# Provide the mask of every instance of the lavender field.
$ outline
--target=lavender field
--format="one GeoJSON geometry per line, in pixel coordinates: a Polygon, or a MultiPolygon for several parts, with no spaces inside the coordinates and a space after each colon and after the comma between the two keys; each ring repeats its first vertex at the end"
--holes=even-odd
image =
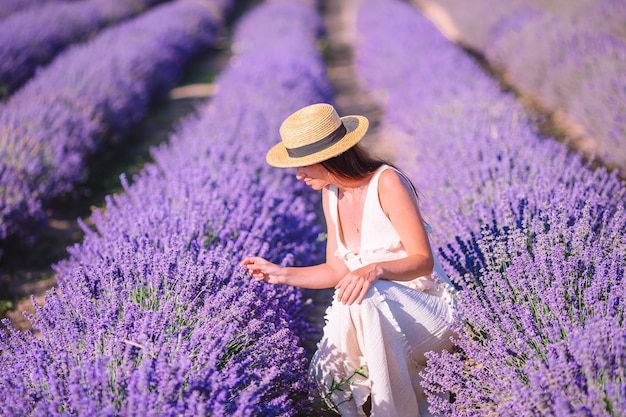
{"type": "Polygon", "coordinates": [[[34,8],[45,4],[49,4],[59,2],[64,0],[6,0],[3,2],[3,6],[0,10],[0,20],[1,20],[17,12],[31,8],[34,8]]]}
{"type": "Polygon", "coordinates": [[[237,263],[248,253],[258,253],[282,263],[318,261],[322,252],[314,200],[290,174],[269,169],[257,155],[274,140],[274,133],[284,116],[311,101],[329,101],[330,93],[315,40],[321,31],[319,15],[307,5],[275,3],[256,9],[241,20],[233,38],[237,53],[228,69],[219,77],[220,93],[195,117],[183,123],[167,145],[154,150],[154,162],[130,183],[124,178],[125,193],[107,198],[106,209],[93,214],[94,230],[86,228],[84,241],[70,249],[70,258],[56,265],[58,288],[50,292],[32,320],[41,337],[11,329],[2,336],[0,359],[3,413],[9,415],[139,415],[293,415],[307,410],[305,356],[297,340],[311,330],[302,318],[306,305],[300,291],[257,284],[247,278],[237,263]]]}
{"type": "MultiPolygon", "coordinates": [[[[247,255],[259,255],[284,265],[310,265],[324,260],[325,238],[319,196],[297,181],[293,171],[270,168],[264,161],[265,151],[278,140],[279,123],[292,112],[313,102],[334,102],[339,93],[330,81],[324,0],[282,0],[239,2],[235,0],[103,1],[13,0],[0,19],[0,39],[5,22],[39,21],[37,10],[77,10],[66,14],[75,23],[47,27],[43,37],[24,40],[22,58],[33,65],[6,66],[6,77],[20,77],[21,68],[33,72],[0,105],[0,242],[18,240],[35,248],[52,203],[70,197],[92,170],[92,161],[126,137],[166,95],[194,59],[207,53],[228,29],[231,58],[213,82],[217,87],[209,100],[198,102],[192,114],[180,120],[166,142],[151,149],[151,160],[135,175],[120,175],[121,192],[112,193],[80,223],[84,234],[53,267],[56,284],[28,317],[33,330],[18,329],[6,318],[0,328],[0,414],[8,416],[327,416],[309,394],[305,340],[317,340],[321,332],[313,323],[311,294],[300,289],[254,282],[238,264],[247,255]],[[77,11],[104,3],[118,14],[99,24],[99,13],[77,11]],[[49,63],[23,58],[39,49],[47,51],[49,63]],[[227,19],[240,12],[230,28],[227,19]]],[[[445,270],[458,287],[455,350],[430,354],[423,376],[433,416],[623,416],[626,412],[626,326],[624,322],[626,251],[626,185],[618,169],[625,157],[623,10],[620,1],[543,3],[534,0],[499,3],[480,0],[475,9],[455,0],[435,0],[451,10],[470,46],[531,91],[568,114],[592,134],[596,159],[589,161],[590,142],[562,143],[539,129],[545,121],[502,85],[469,52],[445,37],[415,3],[399,0],[362,0],[343,3],[354,15],[354,77],[382,109],[380,146],[394,149],[395,164],[409,174],[421,195],[423,209],[445,270]]]]}
{"type": "Polygon", "coordinates": [[[0,182],[4,188],[0,200],[0,240],[15,234],[25,239],[35,239],[39,224],[46,221],[45,210],[47,204],[58,195],[71,191],[75,183],[85,180],[88,158],[108,143],[118,141],[137,123],[144,117],[151,102],[164,94],[180,74],[185,62],[210,47],[217,38],[217,32],[229,2],[225,0],[179,0],[155,8],[135,19],[113,26],[88,42],[66,50],[0,106],[0,182]]]}
{"type": "Polygon", "coordinates": [[[26,8],[7,17],[0,26],[0,98],[8,96],[27,81],[39,67],[44,66],[57,54],[70,44],[79,42],[97,34],[101,28],[131,17],[158,3],[163,0],[139,0],[131,2],[127,0],[92,0],[79,2],[50,2],[37,7],[26,8]]]}
{"type": "MultiPolygon", "coordinates": [[[[608,166],[626,169],[626,85],[626,3],[619,0],[584,0],[560,1],[518,0],[510,1],[484,0],[474,1],[472,7],[465,7],[462,0],[431,0],[446,11],[457,28],[461,42],[480,53],[516,87],[542,107],[554,112],[556,120],[567,114],[569,137],[588,155],[600,157],[608,166]]],[[[415,0],[417,4],[431,1],[415,0]]]]}
{"type": "Polygon", "coordinates": [[[459,317],[457,351],[432,355],[425,376],[433,408],[444,415],[463,416],[486,415],[511,416],[619,416],[626,411],[624,296],[624,279],[626,247],[626,190],[615,172],[592,168],[564,145],[541,136],[513,95],[502,92],[471,57],[442,36],[433,25],[412,7],[400,1],[368,2],[362,6],[357,22],[362,40],[357,50],[359,74],[376,95],[384,91],[385,120],[401,148],[398,164],[407,170],[424,196],[428,220],[435,224],[438,245],[448,271],[461,288],[457,312],[459,317]],[[454,394],[454,402],[444,401],[435,394],[446,391],[454,394]]]}

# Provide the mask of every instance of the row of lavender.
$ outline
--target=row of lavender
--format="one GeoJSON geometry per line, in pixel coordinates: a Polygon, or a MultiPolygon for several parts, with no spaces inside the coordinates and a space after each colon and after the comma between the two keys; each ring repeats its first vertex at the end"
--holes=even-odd
{"type": "Polygon", "coordinates": [[[156,7],[134,19],[109,28],[87,43],[70,48],[63,53],[0,107],[0,240],[14,234],[30,239],[45,220],[44,208],[52,198],[70,190],[78,182],[83,181],[88,170],[87,159],[106,144],[120,139],[144,117],[152,100],[166,93],[190,59],[205,50],[217,40],[227,2],[223,0],[180,0],[156,7]]]}
{"type": "Polygon", "coordinates": [[[459,317],[457,351],[432,354],[424,375],[432,409],[448,416],[533,416],[617,416],[626,413],[626,327],[624,322],[626,255],[626,189],[617,177],[601,169],[595,171],[559,143],[539,135],[513,96],[502,92],[468,55],[444,38],[420,13],[401,1],[365,1],[357,19],[362,40],[357,53],[357,69],[364,84],[385,95],[385,126],[397,141],[400,167],[405,168],[423,194],[425,215],[433,224],[445,267],[461,288],[457,313],[459,317]],[[435,394],[444,391],[454,393],[454,401],[445,401],[435,394]]]}
{"type": "Polygon", "coordinates": [[[17,12],[31,8],[37,7],[44,4],[52,3],[65,0],[4,0],[0,9],[0,20],[1,20],[17,12]]]}
{"type": "Polygon", "coordinates": [[[45,306],[38,306],[34,326],[41,331],[40,339],[19,331],[3,332],[0,341],[0,404],[5,415],[133,415],[164,416],[197,415],[260,416],[291,415],[308,410],[305,357],[296,337],[310,331],[303,318],[305,304],[300,291],[292,287],[273,286],[252,281],[238,264],[244,256],[258,253],[278,262],[313,263],[323,256],[323,247],[315,241],[320,231],[316,215],[317,200],[289,171],[269,169],[264,162],[264,151],[275,141],[281,119],[310,102],[329,100],[330,88],[316,43],[322,22],[312,5],[275,1],[259,7],[245,15],[235,31],[235,48],[238,53],[217,80],[220,88],[208,107],[198,108],[199,116],[183,123],[168,144],[153,150],[155,163],[145,167],[130,186],[124,178],[125,193],[108,198],[105,210],[93,212],[94,231],[86,230],[85,242],[70,249],[70,258],[56,266],[59,289],[46,294],[45,306]]]}
{"type": "Polygon", "coordinates": [[[16,13],[5,19],[0,26],[0,98],[8,96],[16,90],[35,73],[36,69],[50,62],[58,53],[69,45],[93,36],[102,28],[137,14],[163,0],[91,0],[76,2],[52,2],[16,13]]]}
{"type": "Polygon", "coordinates": [[[508,77],[520,90],[537,96],[551,109],[564,111],[576,122],[582,125],[586,131],[578,146],[599,157],[612,166],[626,170],[626,36],[626,2],[618,0],[547,2],[538,0],[517,0],[504,2],[496,0],[473,1],[471,7],[459,0],[434,0],[447,10],[458,27],[463,41],[484,54],[491,64],[504,71],[508,77]]]}

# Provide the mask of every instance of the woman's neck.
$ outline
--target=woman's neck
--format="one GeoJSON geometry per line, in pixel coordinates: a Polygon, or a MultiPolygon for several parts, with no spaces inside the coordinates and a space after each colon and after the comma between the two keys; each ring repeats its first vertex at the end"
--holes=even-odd
{"type": "Polygon", "coordinates": [[[357,194],[362,193],[367,187],[369,183],[370,177],[356,180],[345,180],[339,181],[335,184],[340,194],[340,195],[344,195],[353,196],[357,194]]]}

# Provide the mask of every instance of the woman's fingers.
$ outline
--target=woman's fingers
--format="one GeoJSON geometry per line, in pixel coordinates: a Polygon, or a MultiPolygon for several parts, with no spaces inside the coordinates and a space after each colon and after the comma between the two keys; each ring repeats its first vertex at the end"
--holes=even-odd
{"type": "MultiPolygon", "coordinates": [[[[346,295],[347,299],[345,303],[349,305],[354,304],[352,303],[357,302],[359,305],[363,297],[361,295],[364,291],[364,289],[366,293],[367,289],[362,281],[358,283],[361,285],[354,285],[351,289],[350,293],[346,295]]],[[[344,299],[346,298],[345,296],[344,299]]]]}
{"type": "Polygon", "coordinates": [[[258,257],[248,257],[241,262],[241,266],[245,266],[250,272],[258,271],[262,271],[265,266],[269,264],[269,262],[262,258],[258,257]]]}
{"type": "Polygon", "coordinates": [[[247,270],[252,276],[255,280],[264,280],[265,276],[264,268],[267,263],[263,258],[257,257],[248,257],[243,260],[240,264],[241,266],[246,267],[247,270]]]}
{"type": "Polygon", "coordinates": [[[264,262],[268,262],[263,259],[264,258],[258,257],[246,257],[240,264],[241,266],[245,266],[249,265],[260,264],[264,262]]]}
{"type": "Polygon", "coordinates": [[[241,262],[241,266],[246,267],[248,271],[255,280],[260,281],[264,281],[272,283],[278,283],[279,279],[280,267],[260,257],[248,257],[241,262]]]}
{"type": "Polygon", "coordinates": [[[371,284],[365,277],[355,276],[349,272],[336,286],[338,300],[344,304],[350,305],[354,303],[360,304],[363,300],[371,284]]]}
{"type": "Polygon", "coordinates": [[[363,286],[357,299],[356,298],[356,303],[358,304],[362,304],[361,303],[365,297],[369,288],[365,286],[363,286]]]}
{"type": "Polygon", "coordinates": [[[338,289],[338,295],[337,293],[338,300],[344,304],[352,304],[359,292],[358,287],[358,281],[350,279],[350,277],[346,277],[337,284],[336,289],[338,289]]]}
{"type": "Polygon", "coordinates": [[[266,276],[264,273],[260,272],[252,272],[252,278],[258,281],[263,280],[267,277],[266,276]]]}

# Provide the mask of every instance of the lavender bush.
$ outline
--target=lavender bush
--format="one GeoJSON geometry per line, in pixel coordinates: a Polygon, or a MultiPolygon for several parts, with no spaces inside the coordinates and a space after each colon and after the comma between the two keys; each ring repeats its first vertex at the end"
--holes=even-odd
{"type": "Polygon", "coordinates": [[[582,127],[581,138],[577,145],[589,155],[600,157],[606,164],[623,170],[626,166],[624,139],[626,132],[625,106],[626,98],[626,4],[615,0],[589,1],[584,0],[548,2],[521,0],[502,2],[485,0],[472,3],[471,7],[455,0],[436,0],[448,11],[461,32],[463,41],[484,54],[491,64],[504,73],[517,88],[531,96],[538,98],[542,105],[553,111],[563,111],[582,127]]]}
{"type": "MultiPolygon", "coordinates": [[[[611,34],[624,40],[626,16],[626,5],[619,0],[601,0],[597,1],[583,0],[557,0],[548,2],[541,0],[513,0],[506,2],[499,2],[491,0],[479,0],[472,3],[472,7],[467,7],[467,3],[457,0],[433,0],[446,11],[461,31],[462,35],[462,41],[469,46],[478,50],[484,50],[494,38],[502,34],[498,32],[498,28],[507,21],[516,21],[519,26],[519,19],[530,11],[557,19],[553,22],[562,28],[555,28],[557,31],[570,24],[581,28],[611,34]]],[[[413,3],[419,5],[422,0],[414,0],[413,3]]],[[[524,29],[522,24],[517,29],[524,29]]]]}
{"type": "Polygon", "coordinates": [[[4,0],[0,9],[0,20],[4,19],[12,14],[25,9],[55,2],[64,1],[62,0],[4,0]]]}
{"type": "Polygon", "coordinates": [[[39,223],[46,220],[43,209],[52,198],[70,190],[74,184],[83,180],[87,172],[87,157],[94,154],[107,143],[118,140],[143,118],[150,103],[167,92],[191,58],[208,48],[217,38],[217,33],[227,1],[223,0],[182,0],[157,7],[137,18],[106,30],[89,42],[69,49],[10,98],[0,109],[0,240],[14,234],[27,238],[35,234],[39,223]]]}
{"type": "Polygon", "coordinates": [[[34,74],[37,68],[47,63],[59,52],[70,44],[78,42],[96,34],[101,28],[137,14],[152,6],[162,0],[92,0],[77,2],[51,2],[16,13],[4,20],[0,26],[0,98],[9,95],[34,74]]]}
{"type": "Polygon", "coordinates": [[[626,111],[626,39],[618,39],[614,35],[546,14],[533,13],[534,18],[530,19],[519,29],[500,28],[501,35],[493,38],[485,50],[486,57],[497,66],[504,69],[515,84],[525,91],[538,95],[549,108],[563,110],[575,121],[581,124],[592,139],[583,140],[581,145],[588,154],[596,154],[608,164],[621,169],[626,168],[626,154],[624,150],[624,139],[626,132],[626,120],[623,115],[626,111]]]}
{"type": "Polygon", "coordinates": [[[605,169],[592,170],[589,165],[562,145],[539,135],[521,106],[511,96],[500,91],[495,84],[464,52],[443,38],[429,22],[408,5],[397,1],[377,2],[364,2],[357,20],[362,39],[357,54],[359,74],[365,84],[385,93],[385,124],[400,148],[398,164],[409,173],[424,196],[425,215],[435,228],[435,238],[445,267],[461,289],[457,310],[459,334],[454,352],[432,353],[424,377],[432,410],[447,416],[619,416],[626,412],[624,294],[624,277],[626,261],[626,189],[615,173],[609,175],[605,169]],[[451,401],[437,395],[446,392],[454,394],[451,401]]]}
{"type": "Polygon", "coordinates": [[[303,4],[278,2],[262,5],[245,15],[236,27],[235,40],[238,52],[216,82],[220,87],[210,104],[179,126],[169,143],[153,150],[155,160],[130,182],[122,176],[125,193],[108,197],[106,207],[93,213],[94,230],[85,226],[85,240],[70,249],[70,258],[56,265],[58,288],[47,294],[44,306],[37,306],[37,315],[31,318],[41,337],[9,328],[0,338],[0,405],[5,415],[173,415],[286,416],[309,412],[304,354],[297,337],[311,331],[302,318],[306,304],[299,289],[254,282],[238,264],[245,255],[258,253],[282,264],[318,262],[324,251],[316,236],[321,232],[317,217],[318,199],[295,179],[293,173],[269,168],[264,161],[265,150],[276,141],[279,124],[289,113],[311,102],[330,100],[330,89],[315,41],[322,23],[314,8],[303,4]]]}

